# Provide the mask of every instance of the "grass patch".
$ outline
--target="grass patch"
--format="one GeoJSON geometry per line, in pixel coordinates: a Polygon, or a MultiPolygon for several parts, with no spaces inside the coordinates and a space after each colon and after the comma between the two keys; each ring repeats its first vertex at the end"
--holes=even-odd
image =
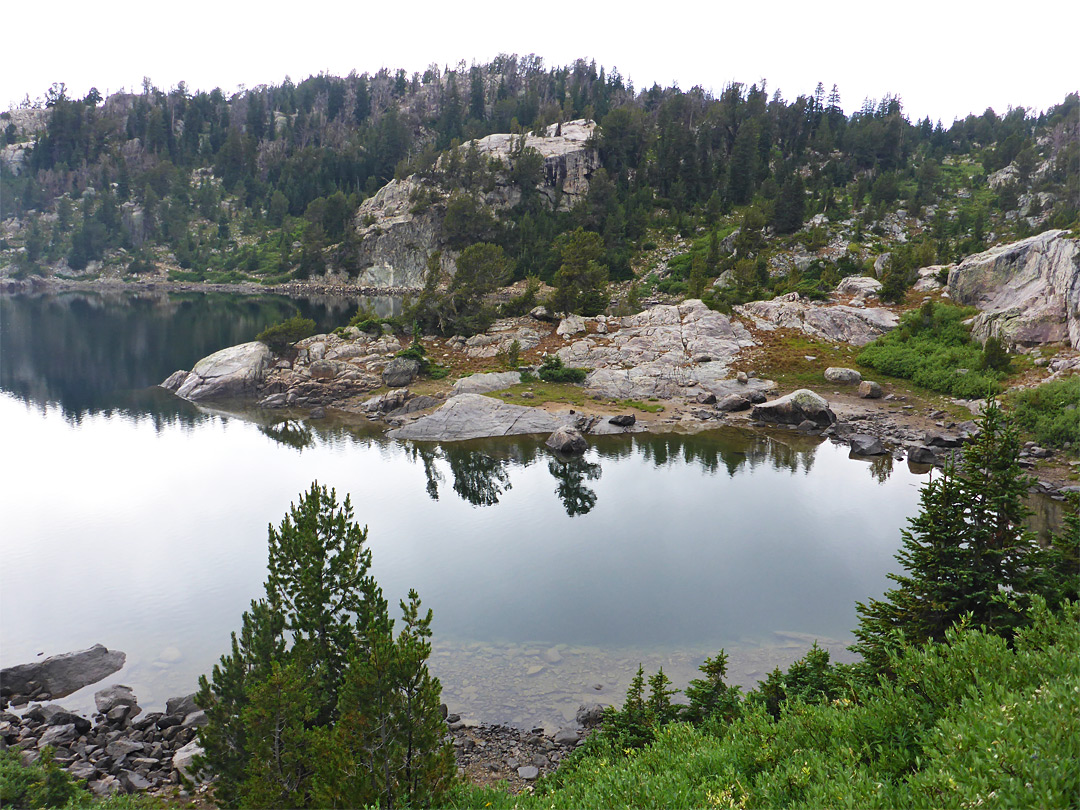
{"type": "Polygon", "coordinates": [[[1034,388],[1014,391],[1009,393],[1006,400],[1015,423],[1032,437],[1039,445],[1062,448],[1067,444],[1074,448],[1080,446],[1080,376],[1072,376],[1043,384],[1034,388]]]}
{"type": "Polygon", "coordinates": [[[498,392],[492,392],[486,395],[499,399],[524,399],[531,400],[522,404],[536,405],[547,403],[557,403],[583,407],[591,400],[581,386],[569,383],[556,383],[537,380],[529,383],[520,383],[498,392]],[[529,398],[522,397],[526,393],[531,393],[533,397],[529,398]]]}
{"type": "Polygon", "coordinates": [[[616,404],[622,407],[636,409],[643,412],[654,414],[665,411],[665,406],[657,402],[643,402],[631,399],[624,399],[617,402],[616,404]]]}
{"type": "Polygon", "coordinates": [[[836,346],[813,338],[800,331],[792,330],[779,330],[758,336],[765,342],[755,354],[751,363],[738,363],[735,368],[747,371],[756,370],[759,374],[773,380],[783,388],[822,387],[830,385],[824,378],[825,369],[832,366],[851,367],[855,364],[855,349],[847,346],[836,346]]]}

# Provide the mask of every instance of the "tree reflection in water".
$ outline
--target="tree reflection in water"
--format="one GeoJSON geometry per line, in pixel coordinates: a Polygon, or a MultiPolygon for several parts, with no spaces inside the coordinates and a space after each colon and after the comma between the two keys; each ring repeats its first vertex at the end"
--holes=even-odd
{"type": "Polygon", "coordinates": [[[481,452],[453,449],[444,452],[453,476],[453,489],[464,499],[475,506],[489,506],[497,504],[502,493],[512,488],[507,470],[508,461],[498,459],[481,452]]]}
{"type": "Polygon", "coordinates": [[[586,514],[594,508],[597,498],[595,491],[584,484],[588,480],[599,480],[602,472],[600,465],[586,461],[582,456],[564,459],[560,458],[548,460],[548,469],[558,483],[556,493],[562,502],[568,515],[572,517],[586,514]]]}
{"type": "Polygon", "coordinates": [[[314,446],[315,442],[312,429],[299,421],[291,419],[286,420],[272,425],[260,425],[258,428],[260,432],[277,442],[301,451],[306,448],[314,446]]]}

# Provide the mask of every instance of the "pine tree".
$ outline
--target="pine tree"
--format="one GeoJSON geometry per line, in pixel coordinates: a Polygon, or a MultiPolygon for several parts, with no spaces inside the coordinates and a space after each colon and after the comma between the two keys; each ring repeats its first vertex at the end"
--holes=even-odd
{"type": "Polygon", "coordinates": [[[240,635],[233,634],[232,649],[213,670],[211,678],[201,677],[197,703],[206,709],[208,724],[199,735],[206,752],[201,763],[215,773],[216,799],[225,806],[285,807],[425,804],[437,801],[452,780],[453,761],[443,737],[440,683],[428,673],[432,612],[421,615],[419,597],[411,590],[408,603],[402,603],[403,629],[395,641],[384,595],[368,573],[372,556],[366,546],[367,531],[355,524],[349,498],[339,507],[335,493],[315,483],[277,528],[269,528],[269,559],[265,598],[254,602],[244,616],[240,635]]]}
{"type": "Polygon", "coordinates": [[[908,642],[940,641],[951,626],[969,613],[973,622],[1008,638],[1023,621],[1025,604],[1033,593],[1053,596],[1055,584],[1047,573],[1046,556],[1024,524],[1029,512],[1023,501],[1032,479],[1023,473],[1018,463],[1020,445],[1017,432],[992,398],[980,416],[978,436],[964,448],[962,461],[954,468],[950,465],[922,489],[919,515],[909,521],[910,529],[903,532],[903,545],[896,557],[908,573],[888,575],[899,586],[887,592],[884,599],[857,605],[861,625],[854,631],[858,641],[851,649],[862,654],[870,672],[887,672],[889,652],[896,647],[901,637],[908,642]]]}
{"type": "Polygon", "coordinates": [[[724,722],[730,722],[738,715],[740,699],[740,689],[736,687],[729,687],[724,681],[727,671],[728,656],[724,650],[720,650],[717,655],[706,659],[699,668],[705,678],[691,680],[685,692],[689,703],[684,712],[686,719],[694,723],[701,723],[711,718],[724,722]]]}

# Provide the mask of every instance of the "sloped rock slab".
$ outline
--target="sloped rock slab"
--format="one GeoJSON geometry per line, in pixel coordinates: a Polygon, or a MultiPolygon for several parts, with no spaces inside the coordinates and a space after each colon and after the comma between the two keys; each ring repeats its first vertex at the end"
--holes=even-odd
{"type": "Polygon", "coordinates": [[[807,334],[833,342],[847,343],[856,346],[863,346],[894,328],[898,323],[898,316],[886,308],[856,307],[843,305],[823,306],[811,303],[800,298],[796,292],[768,301],[754,301],[734,308],[737,313],[754,320],[759,327],[764,329],[787,328],[797,329],[807,334]]]}
{"type": "Polygon", "coordinates": [[[0,670],[0,683],[7,694],[26,694],[29,690],[29,682],[36,682],[54,698],[67,696],[120,670],[125,665],[126,655],[120,651],[110,650],[99,644],[87,649],[49,657],[41,661],[18,665],[0,670]]]}
{"type": "Polygon", "coordinates": [[[411,423],[388,433],[391,438],[421,441],[457,441],[480,438],[541,433],[549,434],[561,427],[573,425],[573,417],[551,413],[541,409],[515,405],[477,394],[462,394],[451,398],[438,410],[411,423]]]}
{"type": "Polygon", "coordinates": [[[451,396],[468,393],[479,394],[502,390],[520,382],[520,373],[516,371],[502,372],[480,373],[457,380],[452,387],[451,396]]]}
{"type": "MultiPolygon", "coordinates": [[[[629,317],[608,321],[611,327],[622,326],[608,335],[589,335],[557,351],[566,366],[593,368],[584,385],[590,393],[609,398],[671,398],[681,396],[693,397],[706,390],[720,396],[735,392],[736,381],[730,378],[729,363],[738,350],[757,345],[743,325],[707,308],[700,300],[690,299],[679,305],[659,305],[629,317]]],[[[765,387],[768,381],[760,381],[754,385],[765,387]]]]}

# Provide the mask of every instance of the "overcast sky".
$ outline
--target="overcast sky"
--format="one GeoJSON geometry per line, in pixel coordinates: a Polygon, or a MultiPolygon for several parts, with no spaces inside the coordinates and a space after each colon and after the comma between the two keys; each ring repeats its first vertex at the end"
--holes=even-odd
{"type": "Polygon", "coordinates": [[[639,89],[676,82],[685,90],[695,85],[719,92],[728,83],[767,80],[769,92],[779,89],[786,100],[812,92],[818,81],[838,85],[846,112],[857,110],[865,99],[900,94],[909,118],[951,120],[992,107],[1001,114],[1011,105],[1044,110],[1080,87],[1080,61],[1077,57],[1080,3],[1039,0],[1017,3],[912,0],[906,3],[844,2],[652,2],[648,3],[430,2],[234,2],[230,0],[187,0],[181,3],[121,0],[49,0],[45,3],[15,2],[4,6],[0,109],[42,96],[52,82],[65,82],[74,97],[95,86],[103,93],[140,87],[144,76],[166,91],[184,80],[190,90],[278,84],[288,75],[296,82],[316,73],[374,72],[383,66],[421,72],[427,65],[486,62],[499,53],[538,54],[550,68],[585,56],[619,72],[639,89]]]}

